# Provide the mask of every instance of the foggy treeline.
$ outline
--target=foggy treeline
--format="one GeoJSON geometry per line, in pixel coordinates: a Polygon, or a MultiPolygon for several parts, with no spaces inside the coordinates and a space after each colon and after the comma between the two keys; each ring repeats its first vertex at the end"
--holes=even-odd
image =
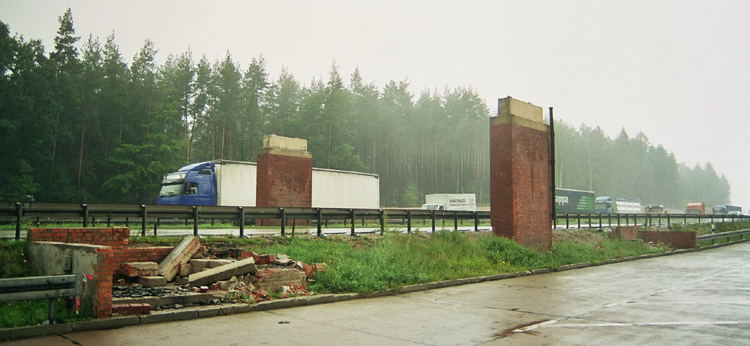
{"type": "Polygon", "coordinates": [[[625,198],[640,198],[644,206],[650,204],[661,204],[670,208],[684,210],[687,202],[702,202],[708,205],[728,204],[730,200],[730,185],[724,174],[719,177],[710,162],[703,166],[697,165],[691,168],[678,163],[673,153],[669,152],[661,145],[652,145],[646,135],[641,132],[631,138],[623,129],[615,139],[608,138],[599,127],[593,128],[583,125],[577,129],[563,122],[556,122],[555,129],[556,141],[556,186],[561,187],[593,191],[599,196],[609,196],[625,198]]]}
{"type": "MultiPolygon", "coordinates": [[[[489,108],[473,89],[464,87],[411,94],[408,81],[391,81],[381,88],[368,82],[357,70],[349,77],[342,77],[333,63],[326,79],[301,84],[287,68],[272,79],[261,56],[244,67],[229,54],[217,61],[195,60],[191,51],[168,56],[163,64],[156,63],[157,47],[148,39],[129,63],[121,55],[113,33],[103,43],[97,38],[80,39],[75,33],[70,10],[61,17],[54,47],[48,54],[40,41],[10,35],[10,28],[0,21],[0,138],[4,152],[0,159],[0,196],[2,200],[21,200],[32,194],[37,201],[105,203],[154,203],[162,176],[186,164],[217,159],[255,161],[264,133],[306,139],[316,167],[379,173],[382,206],[418,207],[428,193],[476,193],[480,203],[489,203],[489,108]]],[[[728,203],[729,185],[723,176],[719,179],[709,164],[691,169],[678,165],[673,155],[660,146],[654,148],[642,134],[630,139],[625,133],[613,141],[598,130],[584,127],[579,131],[561,122],[557,131],[557,186],[595,191],[599,195],[630,197],[677,207],[690,199],[715,204],[728,203]]]]}

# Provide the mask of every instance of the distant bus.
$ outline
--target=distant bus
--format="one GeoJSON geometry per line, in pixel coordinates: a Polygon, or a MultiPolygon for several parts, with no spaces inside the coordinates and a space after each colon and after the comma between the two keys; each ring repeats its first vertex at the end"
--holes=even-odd
{"type": "Polygon", "coordinates": [[[587,191],[557,188],[555,190],[555,213],[594,213],[594,205],[595,195],[593,191],[587,191]]]}
{"type": "Polygon", "coordinates": [[[641,199],[636,199],[618,198],[607,196],[597,197],[595,201],[595,211],[598,213],[641,213],[641,199]]]}

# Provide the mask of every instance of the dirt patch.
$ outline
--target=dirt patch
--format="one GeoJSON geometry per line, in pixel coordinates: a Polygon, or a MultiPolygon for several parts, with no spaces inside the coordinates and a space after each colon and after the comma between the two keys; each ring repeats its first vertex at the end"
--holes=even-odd
{"type": "Polygon", "coordinates": [[[553,230],[553,242],[564,242],[568,241],[586,244],[597,244],[602,242],[605,238],[604,233],[597,232],[585,230],[575,229],[566,229],[564,230],[553,230]]]}

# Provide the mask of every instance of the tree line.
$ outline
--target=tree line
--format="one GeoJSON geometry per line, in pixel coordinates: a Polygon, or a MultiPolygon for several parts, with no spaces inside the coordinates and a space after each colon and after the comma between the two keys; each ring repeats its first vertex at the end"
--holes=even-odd
{"type": "Polygon", "coordinates": [[[557,186],[590,191],[595,191],[597,196],[607,196],[641,199],[644,206],[650,204],[661,204],[670,208],[684,210],[687,202],[702,202],[708,205],[730,204],[730,184],[724,175],[719,176],[709,162],[702,166],[697,164],[691,168],[682,163],[678,163],[674,154],[668,151],[661,145],[652,145],[646,135],[640,132],[633,137],[629,136],[624,129],[613,139],[606,136],[601,128],[582,125],[577,129],[564,122],[555,122],[556,144],[555,182],[557,186]]]}
{"type": "MultiPolygon", "coordinates": [[[[476,193],[480,203],[489,203],[489,108],[472,87],[446,88],[442,91],[424,90],[417,96],[409,91],[409,81],[390,81],[381,88],[366,80],[357,69],[347,78],[341,76],[334,61],[326,79],[302,84],[284,67],[276,78],[270,78],[263,56],[254,59],[244,68],[228,52],[222,60],[194,59],[191,51],[168,55],[164,63],[157,64],[155,44],[148,39],[128,64],[120,52],[113,33],[103,43],[93,36],[83,41],[75,32],[71,10],[61,16],[53,50],[47,54],[40,41],[11,35],[9,27],[0,21],[0,139],[5,153],[0,158],[0,200],[21,200],[31,195],[36,201],[104,203],[154,203],[162,176],[188,163],[219,159],[254,161],[265,133],[306,139],[316,167],[377,173],[381,180],[381,205],[415,207],[430,193],[476,193]]],[[[592,129],[577,131],[560,122],[557,138],[558,151],[557,174],[558,186],[596,190],[598,195],[639,195],[646,201],[680,202],[700,193],[708,201],[715,185],[725,190],[715,198],[728,198],[729,185],[709,167],[689,169],[677,165],[673,155],[660,146],[638,149],[639,137],[610,140],[597,129],[600,142],[588,141],[592,129]],[[657,195],[648,186],[662,186],[668,180],[677,200],[657,195]],[[603,169],[604,165],[639,168],[630,175],[618,176],[625,170],[603,169]],[[629,156],[613,161],[608,155],[620,149],[629,156]],[[650,166],[659,165],[658,177],[650,166]]]]}

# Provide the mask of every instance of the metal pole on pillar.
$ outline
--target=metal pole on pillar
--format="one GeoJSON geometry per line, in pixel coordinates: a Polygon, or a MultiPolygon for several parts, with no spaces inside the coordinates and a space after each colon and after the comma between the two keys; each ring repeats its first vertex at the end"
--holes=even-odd
{"type": "Polygon", "coordinates": [[[555,137],[554,124],[553,107],[549,107],[550,128],[550,195],[550,202],[551,210],[550,208],[551,218],[554,219],[556,215],[555,210],[555,137]]]}
{"type": "Polygon", "coordinates": [[[243,207],[238,207],[239,215],[239,235],[241,238],[244,237],[245,214],[244,211],[243,207]]]}

